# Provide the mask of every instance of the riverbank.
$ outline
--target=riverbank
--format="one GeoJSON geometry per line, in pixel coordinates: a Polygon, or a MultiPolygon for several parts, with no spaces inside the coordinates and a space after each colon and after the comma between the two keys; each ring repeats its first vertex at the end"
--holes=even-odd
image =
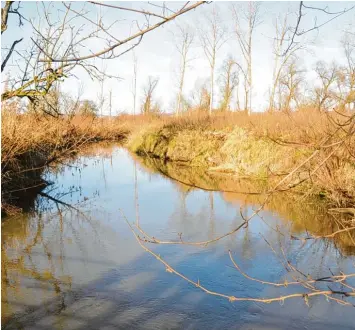
{"type": "Polygon", "coordinates": [[[26,208],[26,194],[35,194],[43,189],[48,183],[42,177],[43,173],[47,167],[56,162],[60,162],[75,154],[90,143],[106,140],[121,141],[125,139],[128,133],[117,119],[99,118],[88,116],[80,116],[55,118],[46,116],[37,116],[33,114],[22,114],[4,109],[2,113],[2,154],[1,161],[2,173],[1,178],[2,196],[2,214],[10,214],[21,211],[22,208],[26,208]]]}
{"type": "MultiPolygon", "coordinates": [[[[329,114],[321,113],[308,110],[290,114],[278,113],[261,113],[248,116],[243,113],[227,113],[215,112],[212,117],[202,113],[192,113],[177,117],[167,115],[153,116],[138,115],[134,116],[126,115],[110,118],[101,118],[90,116],[79,116],[55,118],[30,114],[22,114],[2,109],[2,210],[10,214],[26,207],[20,204],[31,191],[35,194],[49,184],[42,179],[44,170],[53,163],[60,162],[75,154],[88,144],[100,141],[127,141],[126,146],[134,153],[186,165],[199,172],[222,173],[234,179],[245,179],[259,182],[264,194],[277,186],[277,190],[295,192],[308,196],[316,196],[326,200],[330,207],[355,207],[355,161],[351,150],[355,150],[355,136],[347,134],[347,128],[350,124],[343,124],[341,131],[333,128],[330,124],[329,114]]],[[[343,117],[333,115],[332,119],[344,123],[343,117]]]]}
{"type": "Polygon", "coordinates": [[[269,182],[264,180],[236,179],[228,173],[224,173],[213,171],[206,171],[200,167],[193,167],[180,165],[176,162],[164,161],[158,158],[142,157],[132,154],[134,161],[144,168],[145,171],[154,175],[158,173],[172,181],[183,198],[187,198],[190,194],[201,189],[206,192],[213,194],[219,193],[221,198],[227,203],[235,207],[243,209],[249,205],[259,205],[264,204],[263,211],[272,214],[277,214],[286,224],[290,224],[293,232],[299,237],[306,232],[308,237],[329,237],[343,255],[355,255],[355,230],[339,231],[336,235],[332,235],[339,230],[339,224],[343,224],[347,227],[351,222],[353,214],[341,212],[337,209],[329,210],[329,206],[326,199],[320,200],[315,196],[309,196],[305,199],[291,191],[286,191],[272,194],[265,204],[266,193],[270,187],[269,182]],[[334,216],[336,216],[337,221],[334,221],[334,216]]]}
{"type": "Polygon", "coordinates": [[[355,203],[355,162],[351,150],[355,150],[355,141],[354,136],[346,136],[346,126],[341,130],[334,129],[329,124],[329,115],[317,113],[302,114],[298,113],[286,116],[282,114],[258,114],[247,119],[240,116],[218,116],[210,118],[206,116],[177,118],[169,121],[152,124],[142,129],[134,131],[128,139],[127,146],[131,151],[142,156],[147,156],[203,169],[203,171],[228,173],[235,178],[246,178],[261,181],[265,181],[267,190],[277,186],[277,190],[282,191],[292,190],[307,196],[317,196],[327,201],[329,206],[342,207],[353,207],[355,203]]]}

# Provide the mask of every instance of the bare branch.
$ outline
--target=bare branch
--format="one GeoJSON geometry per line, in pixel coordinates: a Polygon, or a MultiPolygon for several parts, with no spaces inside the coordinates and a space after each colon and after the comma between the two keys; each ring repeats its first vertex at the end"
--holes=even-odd
{"type": "Polygon", "coordinates": [[[22,38],[18,40],[16,40],[14,41],[10,49],[3,62],[2,63],[1,68],[1,72],[3,71],[6,66],[7,63],[10,58],[11,57],[14,50],[17,44],[21,42],[24,39],[22,38]]]}
{"type": "Polygon", "coordinates": [[[292,49],[296,43],[297,45],[296,38],[306,34],[312,31],[318,30],[325,25],[354,9],[355,5],[341,11],[337,12],[332,12],[327,10],[327,7],[323,8],[316,7],[310,6],[306,6],[303,1],[300,1],[299,6],[295,27],[293,29],[288,46],[282,54],[282,56],[286,56],[291,49],[292,49]],[[320,24],[315,23],[313,27],[305,30],[300,31],[300,28],[302,17],[306,15],[302,11],[303,8],[307,9],[312,10],[320,11],[328,15],[334,16],[320,24]]]}
{"type": "MultiPolygon", "coordinates": [[[[164,19],[165,21],[167,18],[167,17],[151,12],[143,10],[139,10],[125,7],[117,6],[109,4],[102,3],[93,1],[88,1],[89,3],[106,7],[117,9],[121,10],[134,12],[150,16],[152,16],[164,19]]],[[[184,9],[184,8],[185,7],[181,8],[184,9]]]]}
{"type": "MultiPolygon", "coordinates": [[[[108,53],[114,50],[118,47],[123,45],[155,29],[168,22],[173,20],[177,17],[191,10],[192,10],[205,3],[205,1],[200,1],[192,5],[183,9],[172,15],[165,18],[161,21],[143,30],[138,32],[123,40],[103,50],[90,55],[73,57],[72,58],[48,59],[40,59],[39,62],[76,62],[85,60],[97,57],[108,53]]],[[[49,57],[47,53],[44,54],[49,57]]],[[[113,56],[110,57],[113,58],[113,56]]]]}

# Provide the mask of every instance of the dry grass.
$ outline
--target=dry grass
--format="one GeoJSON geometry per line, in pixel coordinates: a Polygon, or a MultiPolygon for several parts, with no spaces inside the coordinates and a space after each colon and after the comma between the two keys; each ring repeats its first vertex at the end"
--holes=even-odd
{"type": "Polygon", "coordinates": [[[55,118],[18,113],[14,107],[3,105],[2,114],[2,129],[1,133],[2,141],[2,154],[1,158],[2,172],[2,206],[13,203],[16,198],[16,194],[20,191],[32,188],[42,187],[46,183],[40,178],[44,168],[51,163],[62,159],[76,153],[84,146],[91,142],[103,140],[122,140],[127,134],[126,130],[123,128],[118,119],[102,119],[91,117],[78,116],[70,118],[55,118]]]}
{"type": "Polygon", "coordinates": [[[35,116],[27,114],[20,114],[4,111],[2,113],[2,159],[1,159],[3,171],[16,168],[22,157],[27,154],[33,152],[38,153],[38,156],[47,156],[56,151],[65,151],[73,150],[81,145],[91,141],[106,140],[118,140],[123,138],[127,133],[118,120],[102,119],[98,119],[91,117],[78,116],[71,118],[58,119],[47,117],[43,117],[39,118],[35,116]]]}
{"type": "Polygon", "coordinates": [[[288,176],[281,189],[298,189],[307,194],[325,196],[336,205],[354,205],[355,189],[355,153],[354,118],[347,115],[314,111],[310,109],[303,109],[292,114],[280,113],[255,113],[249,116],[243,113],[216,113],[210,117],[203,113],[195,113],[179,117],[167,116],[152,119],[143,129],[131,128],[132,133],[128,140],[128,147],[135,153],[186,163],[191,166],[202,166],[209,170],[230,172],[241,177],[248,176],[270,180],[270,178],[286,176],[311,156],[310,160],[288,176]]]}
{"type": "Polygon", "coordinates": [[[209,116],[205,111],[195,111],[190,113],[186,113],[178,117],[174,115],[126,115],[120,116],[120,120],[127,128],[131,132],[138,131],[142,128],[153,127],[165,127],[170,130],[177,131],[187,129],[200,130],[205,131],[209,130],[214,132],[219,131],[227,133],[232,131],[237,126],[246,130],[257,136],[266,136],[278,138],[291,139],[300,143],[308,143],[313,142],[323,136],[332,126],[329,117],[335,120],[342,121],[344,118],[340,115],[333,113],[320,112],[310,108],[289,114],[281,112],[267,113],[253,113],[249,116],[244,112],[226,112],[214,111],[213,115],[209,116]]]}
{"type": "Polygon", "coordinates": [[[3,105],[2,116],[2,201],[11,200],[12,192],[44,184],[40,179],[43,169],[50,163],[74,154],[90,142],[113,140],[121,140],[129,135],[127,146],[134,152],[185,163],[191,166],[199,166],[215,171],[230,172],[240,177],[249,176],[268,180],[272,177],[282,177],[315,151],[319,149],[318,155],[296,172],[285,182],[283,186],[292,185],[305,189],[305,185],[298,185],[297,182],[307,181],[306,190],[308,194],[317,194],[326,195],[335,203],[341,205],[347,200],[354,201],[355,192],[354,135],[348,135],[352,122],[340,127],[337,122],[345,123],[347,117],[334,113],[321,113],[308,108],[291,114],[281,113],[254,113],[250,116],[242,112],[216,112],[210,117],[206,112],[194,111],[178,117],[171,115],[123,115],[113,118],[97,118],[89,116],[80,116],[55,118],[18,113],[16,105],[3,105]],[[325,140],[328,147],[320,147],[325,140]],[[339,146],[338,141],[344,141],[339,146]]]}

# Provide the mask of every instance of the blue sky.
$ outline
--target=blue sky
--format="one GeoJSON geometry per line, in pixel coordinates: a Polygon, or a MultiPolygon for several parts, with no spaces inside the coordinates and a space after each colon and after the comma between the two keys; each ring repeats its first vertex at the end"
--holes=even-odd
{"type": "MultiPolygon", "coordinates": [[[[231,53],[237,60],[242,57],[233,31],[234,27],[234,21],[231,9],[231,2],[215,2],[207,5],[203,5],[179,18],[174,22],[169,23],[147,34],[141,43],[135,50],[138,61],[138,105],[142,97],[141,89],[149,75],[159,77],[159,83],[155,94],[165,111],[171,111],[177,90],[177,71],[179,63],[179,58],[174,45],[172,35],[176,28],[176,23],[182,24],[189,24],[193,29],[204,24],[204,16],[209,14],[215,5],[218,9],[231,36],[228,41],[220,50],[217,59],[217,72],[221,66],[224,59],[231,53]]],[[[296,13],[300,2],[263,2],[260,9],[261,24],[255,29],[253,55],[253,111],[261,111],[267,106],[268,92],[272,79],[273,60],[272,47],[272,38],[274,34],[274,22],[277,15],[288,12],[296,13]]],[[[355,9],[321,28],[318,32],[307,34],[307,40],[314,42],[308,48],[308,52],[299,54],[302,65],[310,71],[319,59],[330,63],[335,60],[341,63],[345,60],[340,45],[340,41],[345,29],[355,29],[355,9]]],[[[131,91],[133,70],[133,60],[132,53],[128,53],[114,60],[106,61],[96,60],[95,64],[101,67],[106,66],[107,73],[120,76],[121,80],[111,79],[105,81],[104,88],[106,95],[112,90],[113,114],[124,111],[132,112],[133,102],[131,91]]],[[[208,63],[198,42],[198,38],[195,38],[195,44],[190,56],[194,58],[187,70],[184,90],[184,94],[188,97],[193,89],[209,78],[209,68],[208,63]]],[[[101,86],[95,81],[91,81],[83,71],[78,71],[75,78],[68,79],[62,86],[63,91],[76,94],[80,84],[84,87],[82,98],[91,99],[97,101],[101,86]]],[[[115,36],[121,37],[128,34],[133,20],[143,18],[137,14],[129,12],[120,12],[103,7],[101,11],[106,22],[120,20],[112,31],[115,36]]],[[[32,31],[28,24],[19,29],[16,25],[17,21],[10,21],[9,27],[2,37],[2,46],[9,45],[16,36],[25,36],[24,42],[19,46],[19,50],[27,47],[32,31]]],[[[309,6],[327,7],[333,11],[340,11],[355,4],[353,2],[305,2],[309,6]]],[[[315,15],[320,23],[328,17],[319,12],[308,12],[302,21],[302,28],[312,27],[315,15]]],[[[38,18],[36,2],[23,2],[21,11],[28,17],[38,18]]],[[[135,8],[153,9],[148,3],[140,2],[114,2],[118,5],[135,8]]],[[[97,16],[98,6],[86,5],[92,18],[97,16]]],[[[56,2],[53,6],[53,14],[59,8],[60,4],[56,2]]],[[[218,86],[215,91],[216,106],[218,101],[219,93],[218,86]]],[[[8,70],[14,70],[14,63],[9,63],[8,70]]],[[[291,22],[295,21],[295,15],[290,15],[291,22]]],[[[173,7],[182,3],[168,3],[173,7]]],[[[103,112],[108,113],[108,106],[106,105],[103,112]]],[[[84,3],[76,3],[77,9],[84,3]]],[[[309,80],[312,81],[312,74],[308,74],[309,80]]],[[[246,2],[238,4],[245,7],[246,2]]]]}

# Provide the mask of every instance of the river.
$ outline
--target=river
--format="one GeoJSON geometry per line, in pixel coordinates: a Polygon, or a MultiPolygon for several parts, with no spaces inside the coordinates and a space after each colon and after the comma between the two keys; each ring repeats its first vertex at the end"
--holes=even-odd
{"type": "MultiPolygon", "coordinates": [[[[46,179],[52,182],[32,203],[32,209],[26,214],[6,219],[2,224],[2,328],[7,329],[334,329],[355,329],[355,307],[341,305],[322,296],[310,298],[307,305],[303,298],[295,298],[269,304],[259,302],[234,301],[208,294],[167,270],[165,266],[139,245],[126,221],[138,223],[151,236],[164,240],[200,241],[212,239],[239,226],[261,203],[257,196],[198,189],[172,179],[118,145],[98,145],[90,148],[65,165],[59,165],[46,173],[46,179]]],[[[281,196],[250,221],[249,225],[236,233],[207,246],[146,244],[151,250],[169,263],[173,268],[212,291],[234,296],[264,298],[306,291],[298,285],[277,287],[264,284],[247,278],[234,267],[228,253],[229,249],[235,261],[248,276],[266,281],[283,283],[292,280],[277,256],[282,247],[289,261],[301,271],[316,277],[329,276],[331,272],[354,272],[354,247],[347,235],[335,241],[321,239],[302,241],[291,239],[289,233],[298,237],[326,232],[326,217],[317,206],[287,200],[281,196]]],[[[186,172],[195,173],[189,169],[182,174],[170,168],[169,177],[174,173],[182,182],[188,180],[186,172]]],[[[201,174],[195,181],[208,187],[211,183],[201,174]]]]}

